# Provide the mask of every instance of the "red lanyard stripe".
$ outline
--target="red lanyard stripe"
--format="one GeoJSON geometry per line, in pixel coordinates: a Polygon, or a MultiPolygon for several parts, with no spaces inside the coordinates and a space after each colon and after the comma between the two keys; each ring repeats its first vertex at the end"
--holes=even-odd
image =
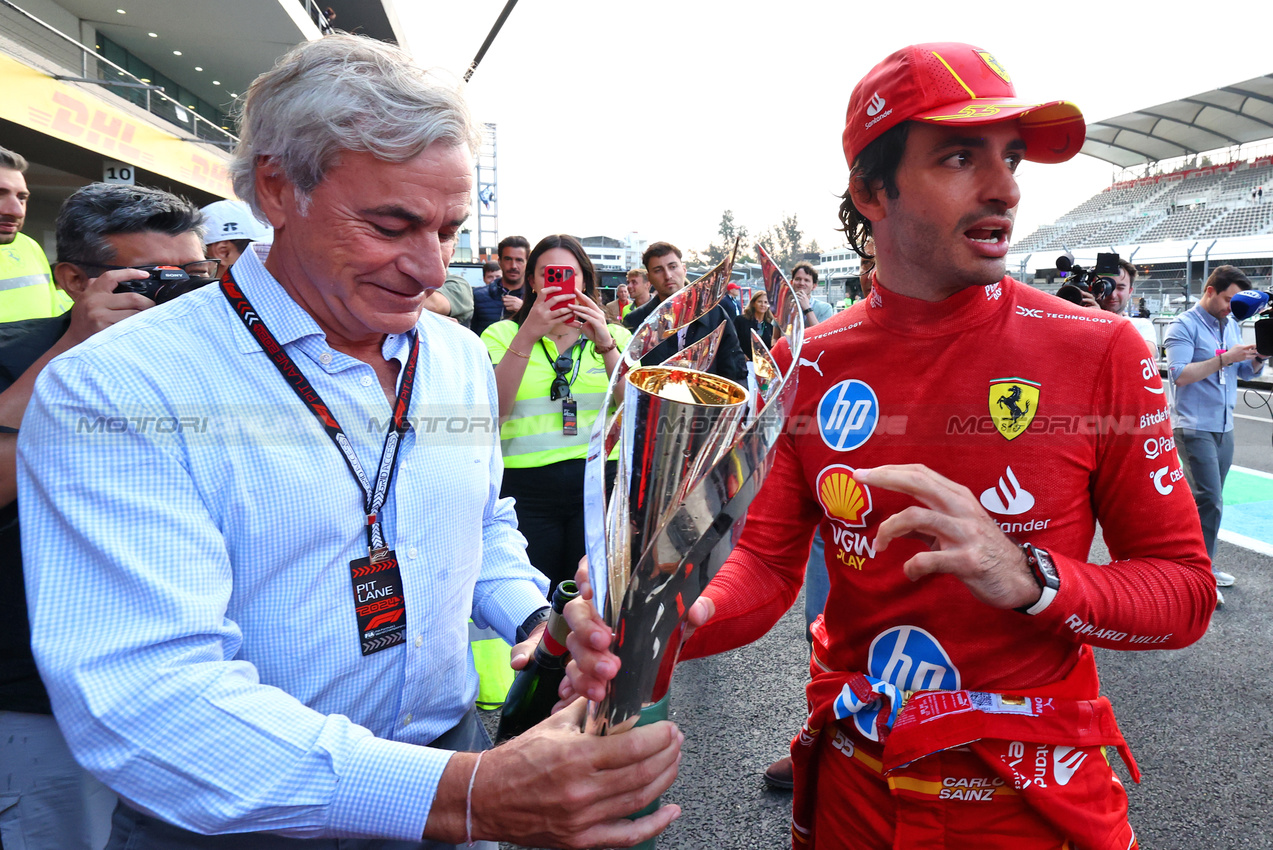
{"type": "Polygon", "coordinates": [[[243,323],[299,398],[316,418],[340,451],[351,473],[364,493],[368,547],[373,552],[385,548],[379,515],[393,477],[402,437],[410,428],[408,417],[418,362],[419,334],[412,335],[411,349],[403,374],[393,413],[393,428],[386,436],[374,491],[348,438],[322,398],[272,334],[238,286],[230,272],[219,282],[223,293],[243,323]]]}

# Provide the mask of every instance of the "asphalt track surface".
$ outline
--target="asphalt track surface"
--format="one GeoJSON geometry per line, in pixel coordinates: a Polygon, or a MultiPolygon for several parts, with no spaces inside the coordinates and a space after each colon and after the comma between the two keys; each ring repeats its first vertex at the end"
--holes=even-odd
{"type": "MultiPolygon", "coordinates": [[[[1122,730],[1142,771],[1142,784],[1133,783],[1113,751],[1110,755],[1129,793],[1131,820],[1144,850],[1273,848],[1273,624],[1273,557],[1222,542],[1218,543],[1217,565],[1238,577],[1236,586],[1225,589],[1226,605],[1216,613],[1205,636],[1193,646],[1177,651],[1097,652],[1105,694],[1112,699],[1122,730]]],[[[754,644],[724,655],[682,663],[673,679],[671,717],[686,734],[680,775],[663,800],[681,805],[684,814],[659,838],[659,848],[714,849],[789,848],[790,794],[768,790],[760,777],[768,763],[783,755],[803,716],[807,656],[801,598],[770,633],[754,644]]],[[[1273,428],[1267,411],[1245,410],[1262,421],[1237,419],[1235,465],[1273,473],[1273,428]]],[[[1098,532],[1090,560],[1103,563],[1109,558],[1098,532]]]]}

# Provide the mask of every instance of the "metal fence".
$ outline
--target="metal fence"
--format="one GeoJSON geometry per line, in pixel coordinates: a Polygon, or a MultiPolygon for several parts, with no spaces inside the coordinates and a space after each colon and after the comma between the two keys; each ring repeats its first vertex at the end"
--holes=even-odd
{"type": "Polygon", "coordinates": [[[143,92],[137,103],[152,114],[189,131],[193,137],[187,141],[196,141],[231,149],[237,144],[237,136],[205,118],[165,93],[162,87],[150,84],[92,49],[31,14],[9,0],[0,0],[0,5],[7,13],[4,18],[5,24],[33,51],[65,68],[79,66],[80,76],[54,75],[56,79],[143,92]],[[78,58],[67,62],[68,56],[78,58]]]}

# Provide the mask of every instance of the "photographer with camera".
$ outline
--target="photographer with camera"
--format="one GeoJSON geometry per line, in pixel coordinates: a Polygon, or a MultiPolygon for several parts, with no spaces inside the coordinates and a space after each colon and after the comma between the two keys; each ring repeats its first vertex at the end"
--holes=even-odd
{"type": "Polygon", "coordinates": [[[53,358],[108,327],[215,276],[218,262],[204,259],[200,211],[189,202],[154,188],[96,183],[81,188],[67,199],[58,215],[56,229],[58,262],[52,271],[57,284],[75,303],[63,316],[0,323],[0,425],[6,426],[0,441],[0,552],[5,552],[2,585],[4,624],[0,649],[0,756],[12,778],[10,792],[17,791],[16,817],[30,848],[101,848],[108,836],[115,795],[75,763],[52,715],[49,698],[32,657],[23,573],[15,469],[16,437],[39,373],[53,358]]]}
{"type": "Polygon", "coordinates": [[[1237,321],[1230,321],[1231,305],[1234,296],[1253,287],[1244,273],[1229,264],[1217,267],[1208,278],[1198,303],[1170,324],[1165,341],[1169,377],[1176,387],[1172,413],[1175,443],[1199,513],[1205,543],[1218,588],[1234,585],[1234,576],[1216,568],[1214,558],[1223,505],[1222,490],[1234,453],[1234,415],[1238,379],[1249,380],[1262,372],[1265,358],[1259,355],[1254,344],[1242,344],[1242,332],[1237,321]]]}
{"type": "Polygon", "coordinates": [[[1156,361],[1159,356],[1159,346],[1156,332],[1150,319],[1139,316],[1132,316],[1127,310],[1132,301],[1137,270],[1133,264],[1118,257],[1117,261],[1118,273],[1106,279],[1113,285],[1105,287],[1104,295],[1097,299],[1097,305],[1101,310],[1120,316],[1129,321],[1145,341],[1156,361]]]}

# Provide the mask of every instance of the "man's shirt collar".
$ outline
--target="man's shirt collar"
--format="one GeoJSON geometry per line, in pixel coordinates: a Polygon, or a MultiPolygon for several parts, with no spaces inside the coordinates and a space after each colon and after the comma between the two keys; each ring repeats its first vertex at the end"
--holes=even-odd
{"type": "MultiPolygon", "coordinates": [[[[324,333],[317,323],[287,292],[265,267],[264,263],[269,254],[271,245],[254,241],[233,265],[233,276],[240,289],[276,340],[284,346],[310,336],[325,337],[324,333]]],[[[240,336],[239,348],[245,353],[260,350],[260,345],[250,333],[240,336]]]]}
{"type": "MultiPolygon", "coordinates": [[[[291,296],[264,266],[271,248],[271,244],[253,242],[233,266],[234,280],[278,343],[284,346],[305,340],[301,348],[320,362],[325,367],[335,365],[336,355],[327,343],[325,333],[313,318],[291,296]],[[323,353],[331,353],[332,357],[322,360],[323,353]]],[[[381,348],[383,357],[405,363],[409,351],[409,334],[391,334],[386,336],[381,348]]],[[[261,350],[258,342],[249,332],[238,336],[240,352],[249,353],[261,350]]]]}

